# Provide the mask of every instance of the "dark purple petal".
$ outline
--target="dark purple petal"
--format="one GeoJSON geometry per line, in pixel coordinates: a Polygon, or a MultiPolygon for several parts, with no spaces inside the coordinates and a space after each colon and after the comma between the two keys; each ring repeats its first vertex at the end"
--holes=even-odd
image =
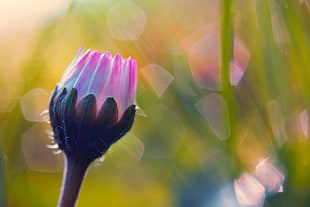
{"type": "Polygon", "coordinates": [[[54,118],[57,126],[61,126],[62,128],[63,124],[63,112],[62,114],[63,109],[62,105],[62,101],[67,93],[67,89],[65,88],[64,88],[61,93],[57,96],[55,98],[55,102],[56,100],[53,110],[54,118]]]}
{"type": "Polygon", "coordinates": [[[120,120],[117,124],[113,129],[111,133],[113,138],[113,139],[111,142],[111,144],[115,142],[127,133],[130,129],[133,123],[135,115],[136,110],[136,106],[135,105],[131,105],[131,106],[127,108],[127,109],[124,113],[124,114],[120,120]]]}
{"type": "Polygon", "coordinates": [[[56,120],[53,118],[55,117],[54,108],[56,102],[55,98],[58,93],[58,88],[57,85],[50,100],[49,109],[49,113],[51,124],[53,129],[55,129],[56,125],[56,120]]]}
{"type": "MultiPolygon", "coordinates": [[[[63,105],[64,111],[63,109],[64,123],[64,129],[66,136],[67,143],[70,140],[67,139],[72,139],[75,137],[77,137],[77,131],[76,112],[76,107],[77,95],[77,91],[74,87],[67,95],[64,99],[63,101],[63,105]]],[[[77,143],[71,142],[73,143],[68,143],[66,144],[71,146],[67,148],[74,148],[76,144],[77,143]]]]}
{"type": "MultiPolygon", "coordinates": [[[[114,127],[117,121],[118,117],[118,111],[117,104],[114,99],[115,98],[108,98],[102,106],[100,110],[96,121],[95,128],[98,129],[103,129],[100,131],[107,131],[114,127]]],[[[100,135],[99,133],[99,136],[103,136],[102,134],[100,135]]]]}
{"type": "Polygon", "coordinates": [[[76,114],[77,123],[77,127],[79,139],[78,141],[83,143],[83,142],[87,140],[89,136],[91,136],[91,129],[96,119],[96,99],[94,95],[90,94],[83,98],[77,107],[76,114]]]}

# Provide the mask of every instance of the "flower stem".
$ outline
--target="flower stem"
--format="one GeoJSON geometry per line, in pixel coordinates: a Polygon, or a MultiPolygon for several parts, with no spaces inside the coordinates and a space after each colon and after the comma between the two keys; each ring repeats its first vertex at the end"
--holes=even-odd
{"type": "Polygon", "coordinates": [[[233,48],[234,43],[233,20],[233,12],[234,0],[221,0],[222,4],[221,13],[222,14],[221,23],[221,82],[222,96],[226,99],[228,107],[229,116],[230,132],[230,136],[228,140],[228,150],[232,159],[232,176],[234,177],[238,175],[240,170],[242,166],[242,163],[239,157],[236,149],[238,140],[236,136],[237,134],[237,125],[236,127],[237,119],[237,106],[234,94],[233,88],[230,82],[230,65],[233,59],[234,54],[233,53],[234,49],[233,48]]]}
{"type": "Polygon", "coordinates": [[[83,179],[88,167],[91,162],[85,159],[81,154],[77,153],[67,152],[68,153],[64,153],[65,167],[63,177],[61,193],[59,200],[58,207],[74,207],[76,203],[83,179]]]}

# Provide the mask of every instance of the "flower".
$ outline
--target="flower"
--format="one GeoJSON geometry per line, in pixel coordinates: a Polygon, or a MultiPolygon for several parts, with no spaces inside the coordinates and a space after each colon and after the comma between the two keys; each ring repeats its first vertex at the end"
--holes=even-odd
{"type": "Polygon", "coordinates": [[[117,54],[113,58],[110,52],[106,52],[102,54],[98,51],[87,50],[83,55],[83,48],[80,48],[78,52],[64,73],[54,92],[50,101],[49,110],[50,118],[55,140],[61,150],[67,154],[71,152],[83,154],[90,161],[99,157],[108,150],[109,147],[129,131],[133,123],[136,109],[135,102],[137,79],[137,66],[136,61],[130,58],[126,59],[117,54]]]}

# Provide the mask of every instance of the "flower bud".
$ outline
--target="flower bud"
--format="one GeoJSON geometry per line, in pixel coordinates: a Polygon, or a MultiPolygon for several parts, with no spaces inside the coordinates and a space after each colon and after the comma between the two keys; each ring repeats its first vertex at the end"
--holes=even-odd
{"type": "Polygon", "coordinates": [[[109,51],[102,54],[98,51],[87,50],[83,55],[83,48],[81,48],[64,73],[54,92],[50,101],[49,110],[51,124],[54,131],[54,138],[60,149],[67,153],[71,152],[76,153],[80,153],[86,156],[89,161],[93,160],[99,157],[107,151],[109,147],[129,131],[133,123],[136,109],[135,104],[137,77],[137,68],[136,61],[130,58],[124,59],[118,54],[113,57],[109,51]]]}

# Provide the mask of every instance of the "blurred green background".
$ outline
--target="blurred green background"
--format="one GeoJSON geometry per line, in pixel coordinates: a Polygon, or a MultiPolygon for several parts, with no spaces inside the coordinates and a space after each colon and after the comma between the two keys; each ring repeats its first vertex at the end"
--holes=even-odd
{"type": "Polygon", "coordinates": [[[120,1],[104,0],[48,1],[26,0],[0,2],[0,160],[0,206],[11,207],[29,207],[56,206],[62,177],[63,162],[62,156],[46,146],[53,142],[48,138],[50,130],[45,113],[40,113],[47,109],[50,93],[80,46],[97,50],[118,53],[125,57],[130,56],[138,61],[139,74],[137,103],[139,107],[133,128],[130,133],[112,147],[103,160],[94,162],[90,168],[80,194],[78,206],[140,207],[206,207],[239,206],[233,184],[245,173],[254,174],[255,168],[261,159],[270,158],[274,166],[284,177],[283,192],[266,194],[264,206],[310,206],[310,147],[308,129],[309,123],[308,118],[310,102],[310,0],[245,0],[225,1],[225,6],[218,0],[126,0],[120,1]],[[225,13],[226,9],[231,9],[232,13],[225,13]],[[233,72],[229,73],[229,66],[233,72]]]}

